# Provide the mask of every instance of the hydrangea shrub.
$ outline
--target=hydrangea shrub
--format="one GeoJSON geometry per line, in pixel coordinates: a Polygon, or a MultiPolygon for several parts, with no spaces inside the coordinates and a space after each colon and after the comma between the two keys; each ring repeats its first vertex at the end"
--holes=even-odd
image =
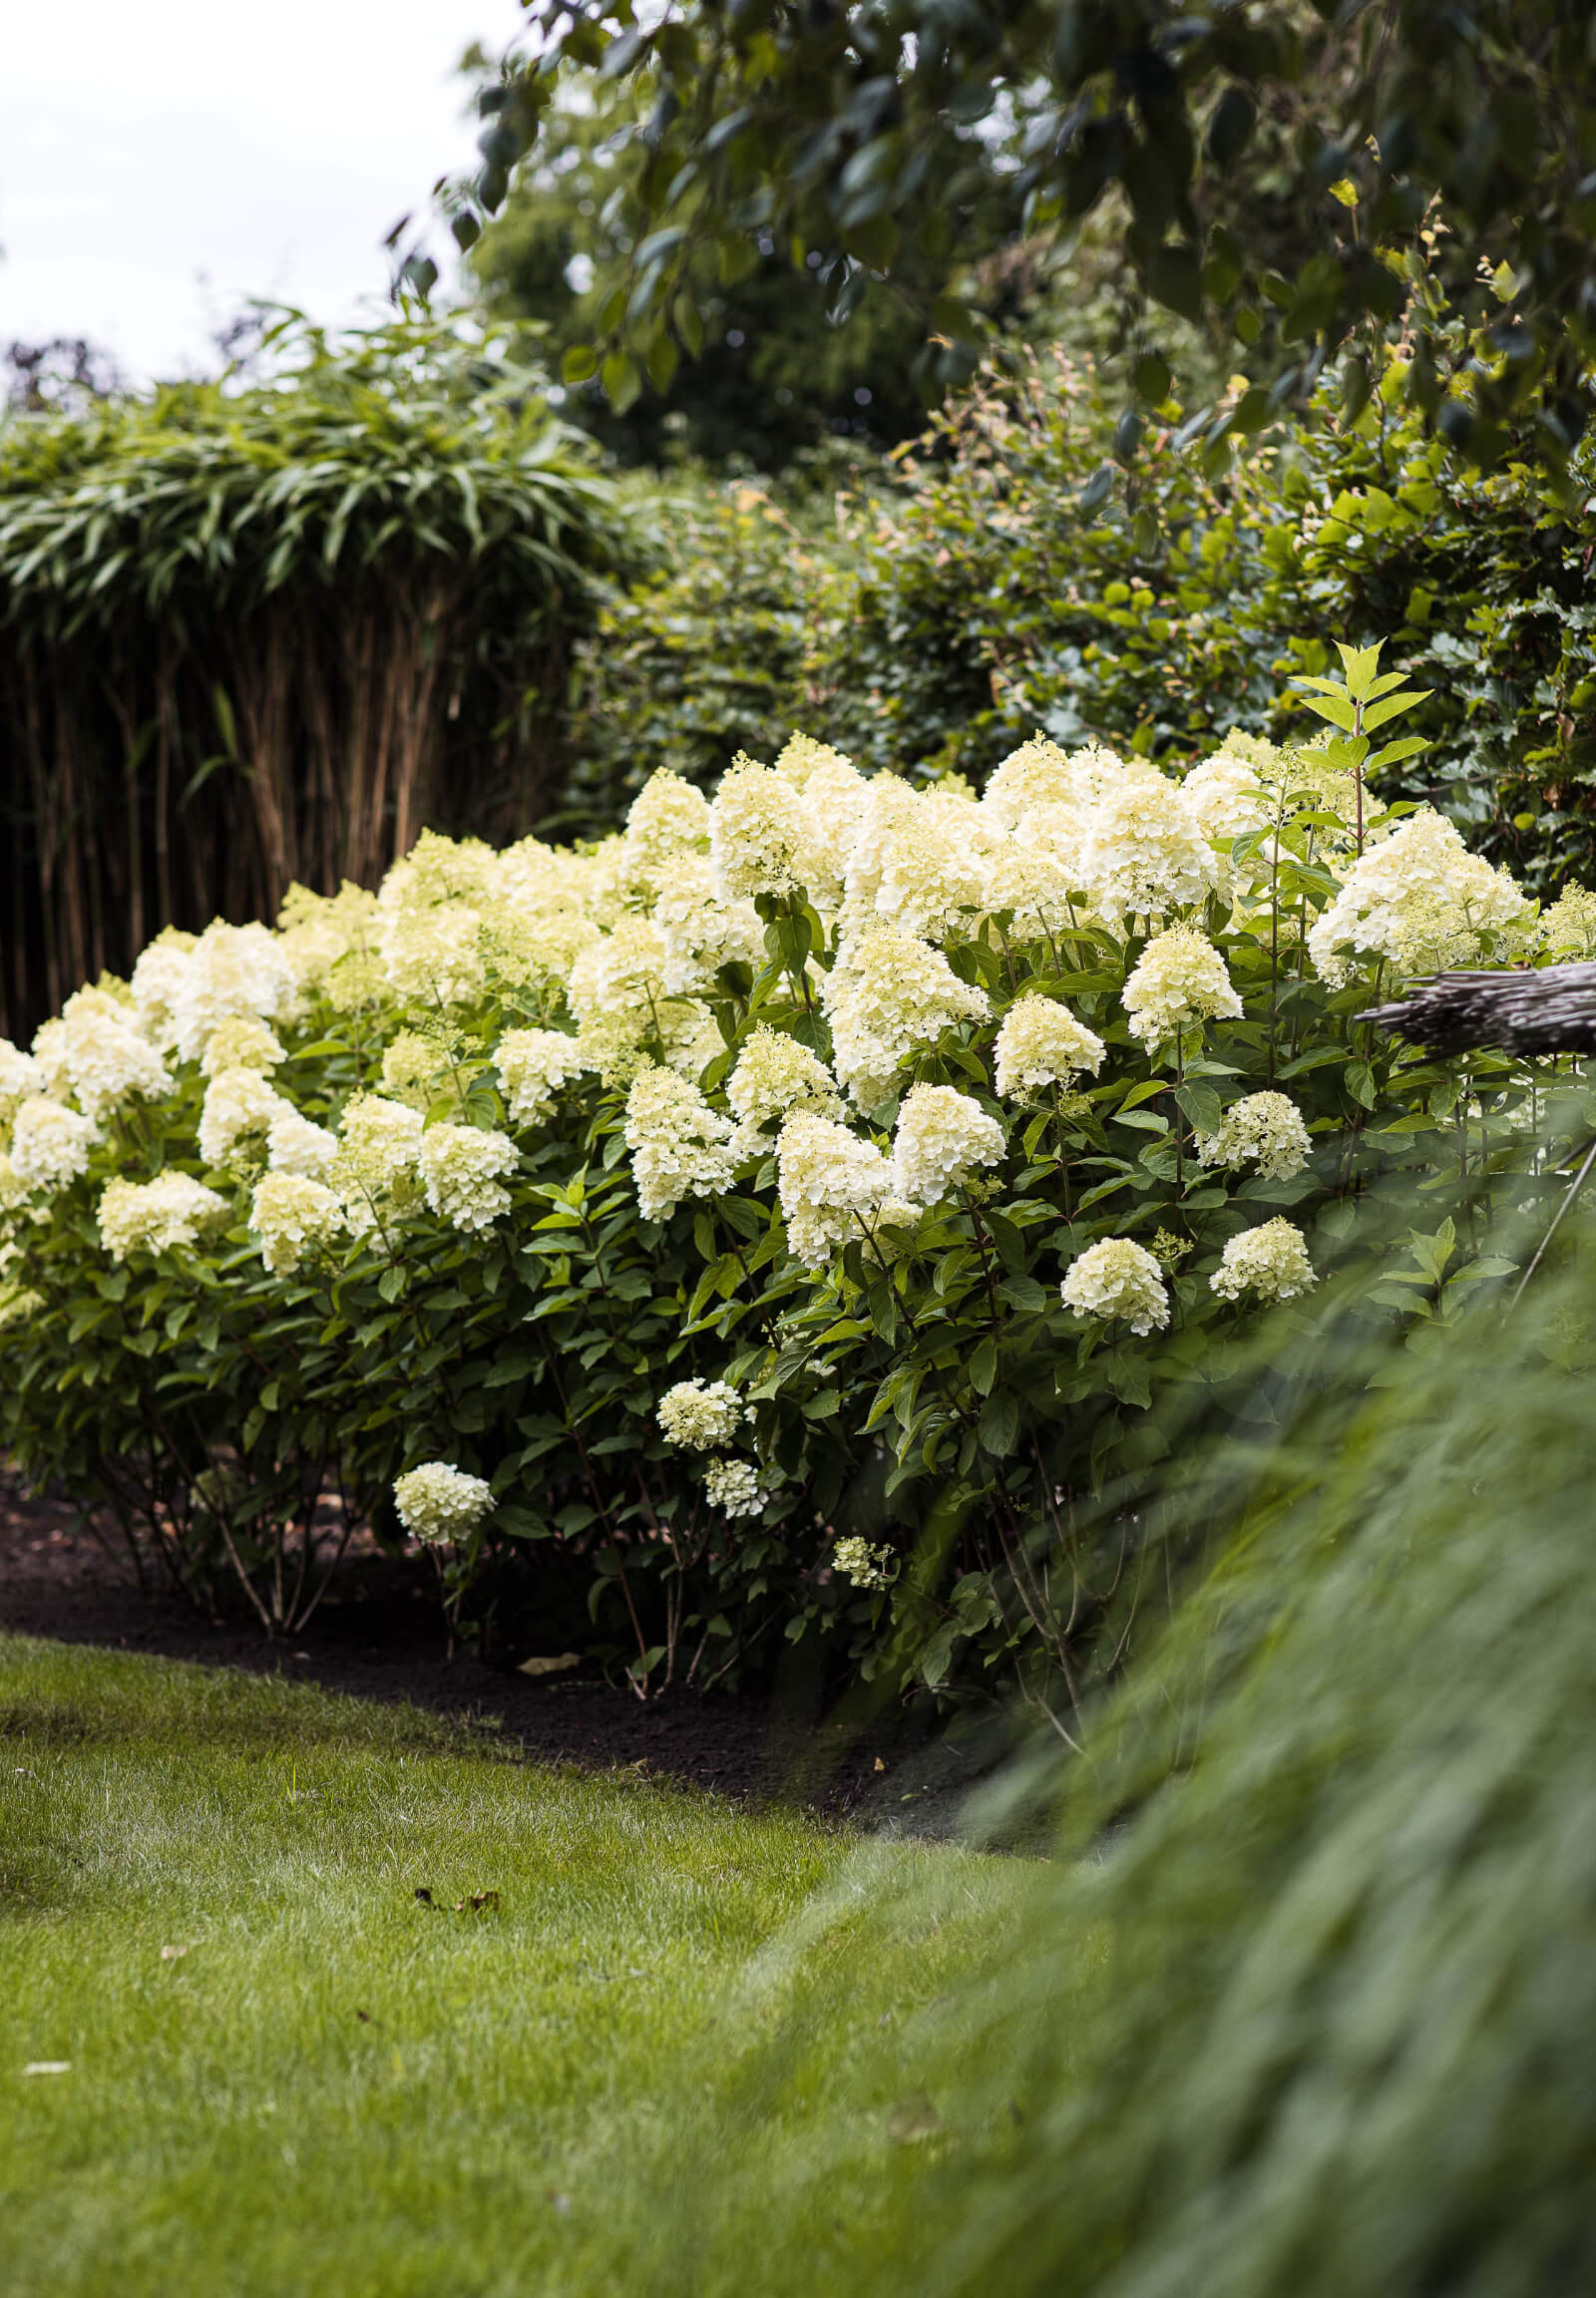
{"type": "Polygon", "coordinates": [[[302,1619],[358,1526],[431,1545],[457,1615],[479,1570],[520,1554],[550,1590],[585,1592],[597,1650],[637,1684],[723,1681],[791,1639],[826,1632],[854,1664],[939,1688],[1011,1680],[1061,1718],[1087,1665],[1111,1665],[1138,1582],[1138,1516],[1123,1495],[1167,1459],[1196,1394],[1212,1423],[1258,1409],[1241,1368],[1257,1319],[1314,1317],[1335,1273],[1374,1317],[1447,1315],[1450,1288],[1506,1271],[1485,1248],[1492,1214],[1555,1185],[1541,1076],[1482,1055],[1463,1073],[1378,1035],[1367,1006],[1435,963],[1558,963],[1596,949],[1596,904],[1539,910],[1436,815],[1368,798],[1407,697],[1370,649],[1310,693],[1329,732],[1297,750],[1238,735],[1178,775],[1104,749],[1026,741],[977,798],[956,782],[917,789],[796,735],[771,766],[739,757],[712,801],[667,773],[642,790],[621,832],[582,849],[421,841],[374,893],[292,894],[277,926],[163,935],[124,982],[80,992],[27,1053],[0,1047],[3,1443],[26,1467],[116,1508],[137,1548],[192,1585],[231,1568],[273,1625],[302,1619]],[[1407,1220],[1418,1272],[1394,1266],[1390,1236],[1407,1220]]]}

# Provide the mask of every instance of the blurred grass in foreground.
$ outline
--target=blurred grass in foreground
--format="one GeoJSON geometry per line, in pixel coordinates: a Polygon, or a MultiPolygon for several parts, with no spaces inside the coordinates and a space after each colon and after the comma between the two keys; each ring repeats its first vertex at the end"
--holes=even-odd
{"type": "Polygon", "coordinates": [[[632,2146],[619,2284],[626,2291],[1085,2294],[1098,2298],[1559,2297],[1596,2287],[1596,1301],[1590,1254],[1571,1239],[1509,1317],[1498,1299],[1405,1348],[1329,1307],[1306,1361],[1266,1375],[1278,1404],[1300,1371],[1299,1407],[1255,1453],[1207,1463],[1185,1490],[1231,1523],[1221,1559],[1130,1679],[1063,1793],[1063,1850],[979,1973],[909,2021],[875,2019],[917,1917],[929,1940],[949,1909],[889,1872],[855,1922],[848,1968],[811,1978],[817,1916],[761,1955],[743,1987],[741,2086],[717,2056],[714,2088],[645,2170],[632,2146]],[[884,2129],[898,2150],[891,2179],[875,2179],[884,2129]]]}

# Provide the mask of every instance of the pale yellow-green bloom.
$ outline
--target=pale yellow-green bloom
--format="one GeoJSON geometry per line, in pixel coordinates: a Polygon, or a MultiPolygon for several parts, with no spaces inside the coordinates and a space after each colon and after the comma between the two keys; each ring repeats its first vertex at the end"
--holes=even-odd
{"type": "Polygon", "coordinates": [[[1149,1046],[1177,1038],[1205,1019],[1241,1017],[1243,1008],[1220,954],[1203,934],[1190,927],[1175,927],[1155,936],[1146,946],[1121,994],[1132,1034],[1149,1046]]]}
{"type": "Polygon", "coordinates": [[[709,1382],[694,1378],[675,1383],[662,1397],[657,1408],[657,1422],[670,1443],[689,1449],[709,1450],[732,1442],[747,1413],[737,1389],[721,1379],[709,1382]]]}
{"type": "Polygon", "coordinates": [[[1303,1118],[1289,1097],[1274,1090],[1241,1097],[1225,1111],[1217,1131],[1196,1135],[1197,1154],[1201,1164],[1238,1171],[1246,1162],[1256,1163],[1263,1177],[1289,1179],[1305,1168],[1311,1153],[1311,1140],[1303,1118]]]}
{"type": "Polygon", "coordinates": [[[273,1274],[290,1275],[298,1270],[304,1259],[330,1246],[346,1227],[344,1211],[338,1196],[323,1184],[295,1173],[271,1172],[256,1184],[251,1197],[250,1228],[259,1240],[262,1259],[273,1274]]]}
{"type": "Polygon", "coordinates": [[[1097,1075],[1106,1049],[1102,1040],[1058,999],[1028,992],[1017,999],[1005,1015],[995,1044],[997,1092],[1005,1097],[1034,1092],[1050,1084],[1067,1084],[1079,1073],[1097,1075]]]}
{"type": "Polygon", "coordinates": [[[727,1145],[733,1130],[729,1121],[712,1108],[689,1080],[658,1064],[647,1062],[639,1069],[629,1088],[624,1131],[641,1213],[649,1221],[666,1220],[680,1200],[712,1195],[730,1188],[737,1161],[727,1145]]]}
{"type": "Polygon", "coordinates": [[[97,1223],[103,1244],[115,1262],[122,1264],[133,1250],[156,1252],[197,1245],[201,1235],[224,1222],[229,1209],[226,1199],[188,1175],[169,1169],[145,1185],[114,1178],[103,1192],[97,1211],[97,1223]]]}
{"type": "Polygon", "coordinates": [[[1139,1337],[1169,1324],[1169,1300],[1159,1264],[1150,1253],[1130,1239],[1104,1239],[1090,1247],[1071,1262],[1060,1288],[1064,1305],[1080,1315],[1103,1321],[1122,1321],[1139,1337]]]}
{"type": "Polygon", "coordinates": [[[468,1538],[492,1510],[493,1498],[490,1483],[449,1464],[437,1461],[425,1463],[395,1479],[393,1489],[397,1513],[407,1533],[425,1545],[448,1545],[468,1538]]]}
{"type": "Polygon", "coordinates": [[[900,1107],[893,1152],[893,1183],[897,1195],[912,1204],[929,1207],[945,1199],[959,1182],[969,1179],[981,1168],[1000,1163],[1006,1150],[1003,1132],[974,1098],[948,1086],[919,1083],[912,1087],[900,1107]]]}
{"type": "Polygon", "coordinates": [[[1209,1281],[1212,1291],[1233,1302],[1250,1290],[1266,1301],[1283,1301],[1299,1296],[1318,1283],[1301,1230],[1285,1218],[1279,1217],[1230,1238],[1224,1247],[1220,1267],[1209,1281]]]}
{"type": "Polygon", "coordinates": [[[519,1169],[521,1158],[515,1143],[504,1132],[442,1122],[424,1130],[418,1153],[418,1166],[431,1212],[469,1234],[488,1227],[510,1208],[511,1197],[499,1182],[519,1169]]]}

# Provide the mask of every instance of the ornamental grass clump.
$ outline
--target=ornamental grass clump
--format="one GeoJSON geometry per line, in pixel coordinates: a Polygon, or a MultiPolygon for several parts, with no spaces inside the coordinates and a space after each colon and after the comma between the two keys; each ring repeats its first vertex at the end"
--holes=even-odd
{"type": "Polygon", "coordinates": [[[1581,1129],[1554,1092],[1555,1065],[1439,1061],[1380,1033],[1364,1014],[1450,937],[1480,965],[1555,963],[1585,952],[1572,900],[1546,918],[1423,810],[1385,815],[1363,785],[1368,739],[1343,733],[1378,684],[1385,719],[1407,706],[1372,653],[1347,653],[1328,738],[1290,750],[1239,735],[1189,770],[1033,739],[1001,764],[985,791],[871,775],[803,736],[767,765],[739,758],[712,799],[656,776],[621,830],[584,849],[420,838],[375,894],[291,892],[277,925],[165,936],[22,1050],[0,1046],[1,1310],[7,1334],[0,1441],[22,1464],[118,1511],[135,1551],[200,1589],[217,1569],[237,1571],[278,1627],[357,1524],[395,1538],[393,1483],[419,1451],[492,1484],[495,1511],[446,1564],[451,1612],[469,1627],[473,1575],[522,1572],[543,1601],[586,1602],[592,1650],[642,1693],[663,1681],[724,1682],[815,1635],[837,1658],[955,1698],[1013,1684],[1067,1734],[1167,1573],[1141,1569],[1146,1479],[1179,1481],[1178,1414],[1250,1427],[1261,1405],[1241,1352],[1259,1319],[1358,1316],[1400,1326],[1446,1321],[1507,1272],[1502,1214],[1545,1205],[1581,1129]],[[887,1552],[888,1591],[830,1565],[846,1541],[887,1552]],[[243,1478],[224,1528],[192,1497],[218,1468],[243,1478]],[[69,1060],[79,1014],[125,1055],[69,1060]]]}

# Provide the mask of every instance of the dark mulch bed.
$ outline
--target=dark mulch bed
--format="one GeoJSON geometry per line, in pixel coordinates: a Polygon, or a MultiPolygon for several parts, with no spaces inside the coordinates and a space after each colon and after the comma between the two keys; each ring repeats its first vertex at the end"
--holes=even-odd
{"type": "Polygon", "coordinates": [[[790,1672],[772,1694],[670,1693],[644,1704],[589,1666],[539,1681],[516,1672],[531,1647],[493,1666],[467,1650],[447,1660],[435,1585],[423,1562],[371,1553],[347,1560],[337,1591],[292,1642],[272,1644],[240,1609],[208,1621],[180,1596],[140,1593],[127,1560],[64,1502],[25,1495],[12,1478],[0,1475],[0,1628],[24,1634],[311,1680],[338,1692],[497,1722],[501,1734],[534,1758],[608,1770],[631,1768],[745,1798],[774,1799],[923,1832],[942,1832],[982,1765],[976,1746],[942,1737],[930,1717],[892,1715],[850,1722],[819,1709],[814,1688],[790,1672]]]}

